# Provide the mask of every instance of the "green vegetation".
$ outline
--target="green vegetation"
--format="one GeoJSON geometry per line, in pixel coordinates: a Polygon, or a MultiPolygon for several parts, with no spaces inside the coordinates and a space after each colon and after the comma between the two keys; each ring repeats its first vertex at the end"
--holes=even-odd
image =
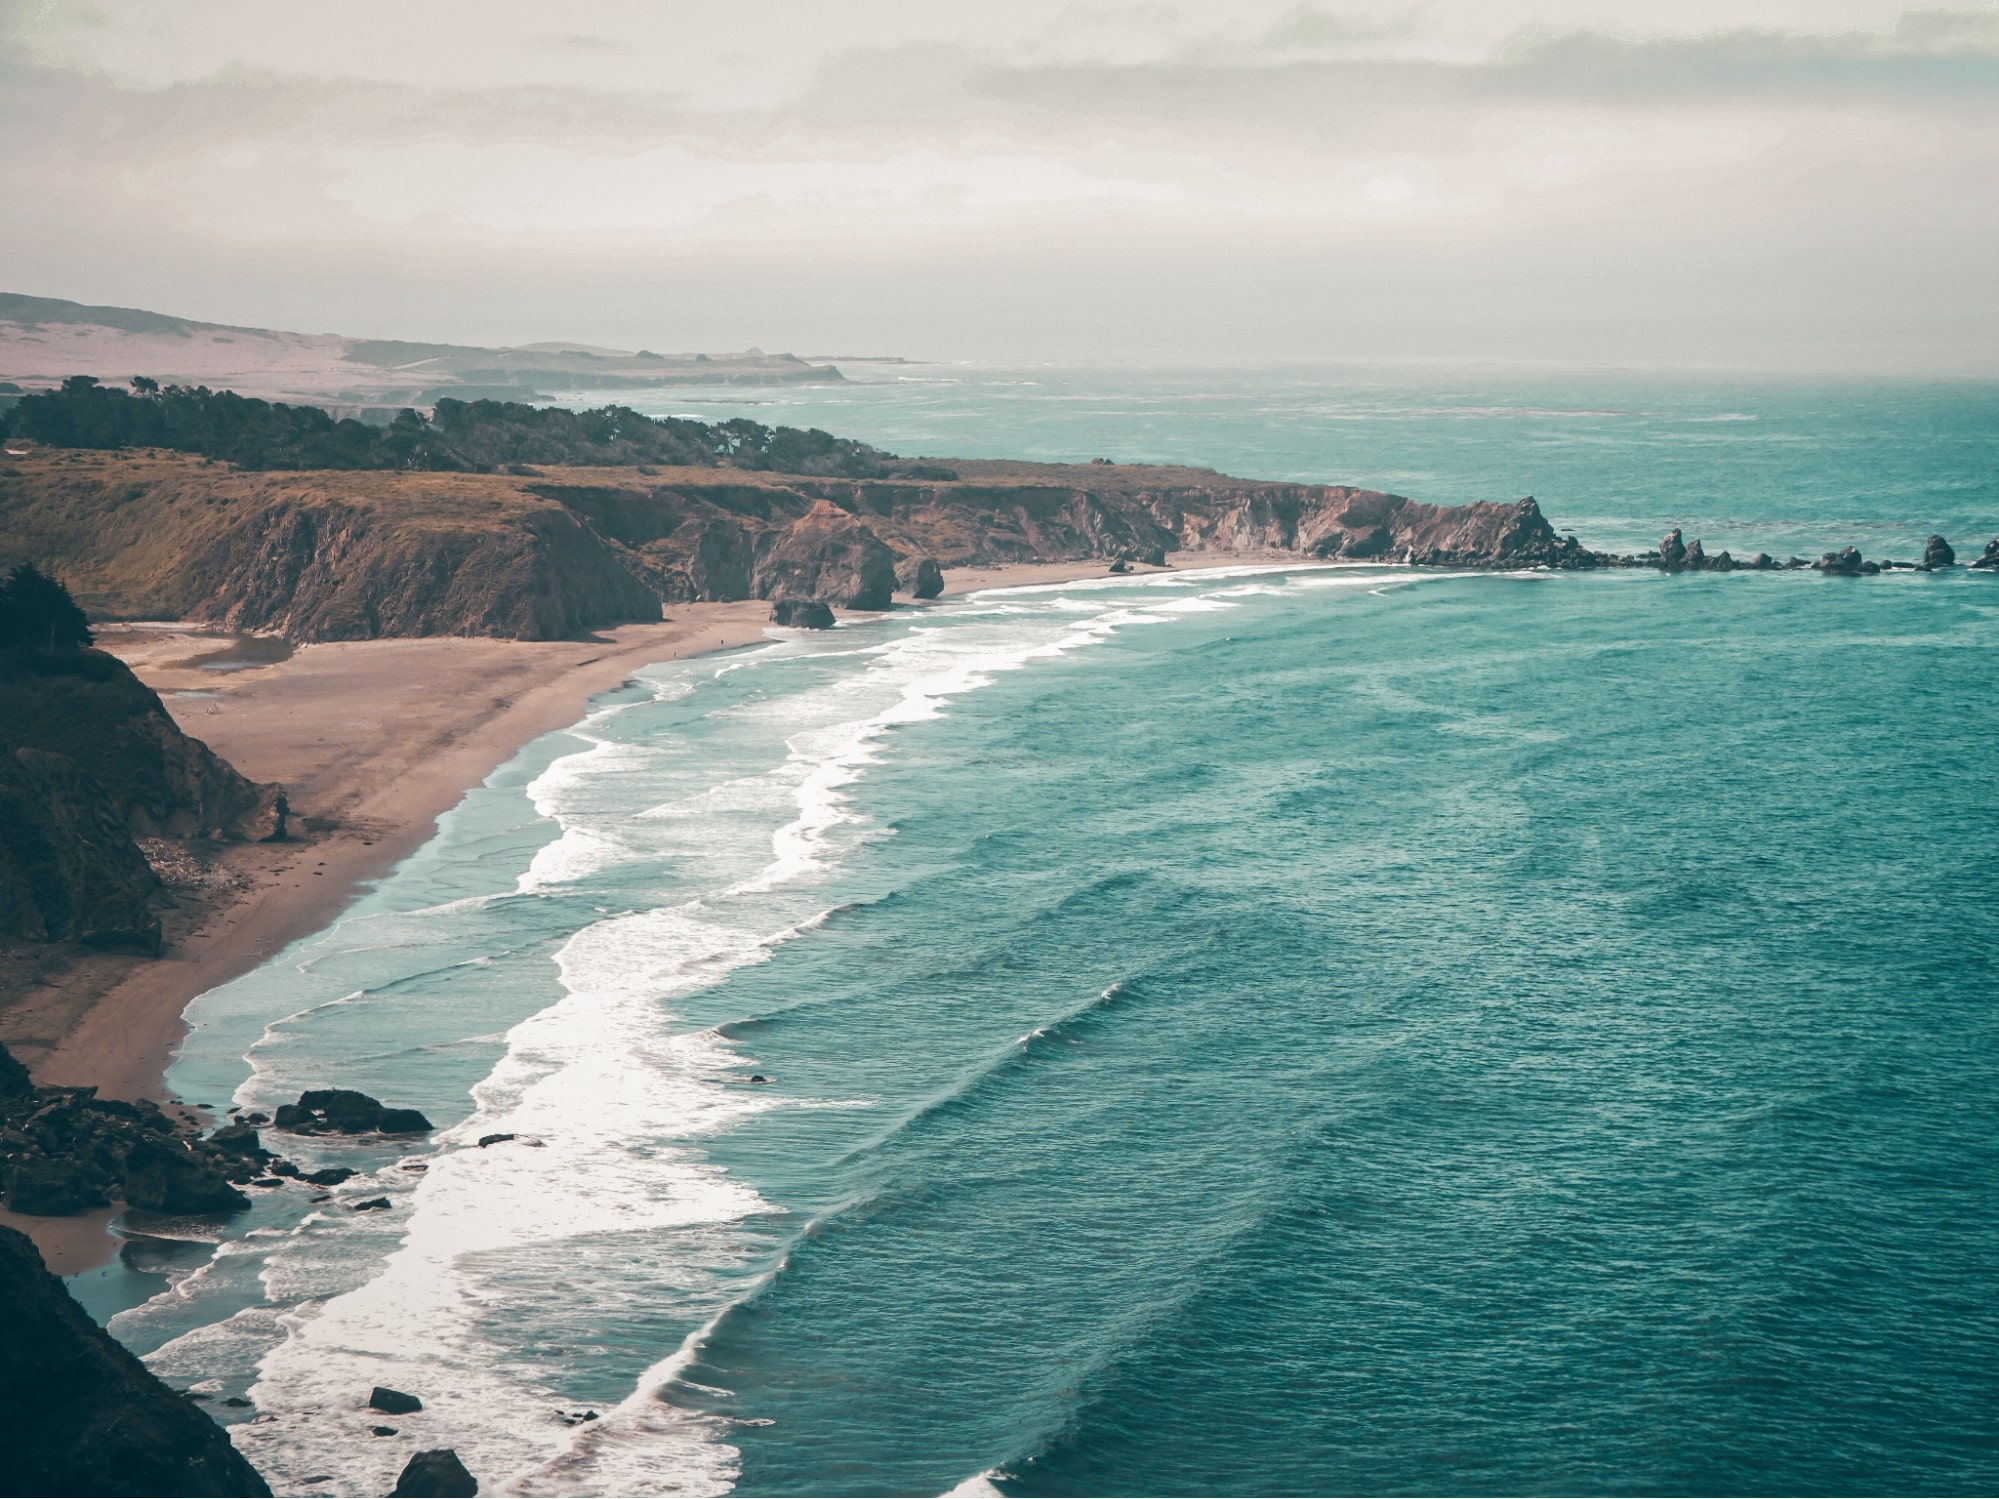
{"type": "Polygon", "coordinates": [[[7,433],[61,449],[161,448],[210,457],[255,470],[388,470],[491,473],[518,470],[517,466],[594,466],[657,465],[738,468],[827,477],[878,478],[891,476],[894,455],[814,429],[772,428],[741,418],[714,424],[679,418],[653,419],[618,405],[582,412],[497,401],[440,399],[430,419],[405,408],[385,427],[336,419],[320,408],[269,402],[203,387],[169,386],[138,376],[130,392],[81,375],[68,378],[58,389],[22,397],[1,417],[7,433]]]}

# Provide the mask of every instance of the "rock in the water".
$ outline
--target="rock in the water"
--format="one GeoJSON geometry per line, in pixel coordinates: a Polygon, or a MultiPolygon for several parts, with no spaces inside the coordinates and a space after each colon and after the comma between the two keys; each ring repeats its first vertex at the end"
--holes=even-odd
{"type": "Polygon", "coordinates": [[[391,1201],[386,1195],[358,1202],[353,1205],[353,1210],[357,1212],[367,1211],[388,1210],[391,1206],[391,1201]]]}
{"type": "Polygon", "coordinates": [[[1955,551],[1941,534],[1931,534],[1926,544],[1922,566],[1932,570],[1951,567],[1956,563],[1955,551]]]}
{"type": "Polygon", "coordinates": [[[477,1147],[483,1149],[496,1144],[515,1140],[516,1134],[509,1132],[486,1134],[477,1141],[477,1147]]]}
{"type": "Polygon", "coordinates": [[[941,568],[934,557],[920,556],[906,559],[898,565],[896,572],[897,589],[919,600],[935,598],[941,594],[944,584],[941,568]]]}
{"type": "Polygon", "coordinates": [[[1973,569],[1999,569],[1999,537],[1987,544],[1981,556],[1970,564],[1973,569]]]}
{"type": "Polygon", "coordinates": [[[1669,572],[1675,572],[1683,569],[1686,564],[1688,550],[1682,539],[1682,531],[1678,528],[1672,528],[1662,539],[1659,550],[1661,568],[1669,572]]]}
{"type": "Polygon", "coordinates": [[[403,1470],[394,1489],[390,1492],[390,1499],[467,1499],[478,1494],[478,1482],[461,1463],[453,1449],[422,1450],[413,1456],[403,1470]]]}
{"type": "Polygon", "coordinates": [[[387,1108],[371,1096],[353,1089],[306,1090],[295,1103],[278,1106],[272,1126],[298,1134],[335,1133],[345,1134],[426,1132],[434,1127],[418,1110],[387,1108]]]}
{"type": "Polygon", "coordinates": [[[249,1206],[249,1200],[232,1186],[212,1160],[196,1152],[191,1141],[183,1139],[155,1139],[138,1142],[127,1157],[125,1168],[125,1200],[133,1206],[170,1214],[204,1215],[236,1211],[249,1206]]]}
{"type": "Polygon", "coordinates": [[[1825,553],[1815,568],[1826,575],[1860,576],[1866,568],[1860,551],[1852,546],[1847,546],[1837,553],[1825,553]]]}
{"type": "Polygon", "coordinates": [[[404,1415],[419,1412],[424,1409],[423,1403],[417,1396],[385,1387],[377,1386],[372,1389],[368,1404],[370,1408],[392,1415],[404,1415]]]}
{"type": "Polygon", "coordinates": [[[1702,541],[1698,537],[1684,548],[1682,564],[1686,570],[1704,570],[1708,565],[1702,541]]]}
{"type": "Polygon", "coordinates": [[[311,1185],[327,1187],[340,1185],[358,1173],[354,1169],[345,1167],[329,1167],[306,1174],[300,1179],[311,1185]]]}
{"type": "Polygon", "coordinates": [[[767,532],[758,538],[753,582],[756,596],[776,602],[823,602],[854,609],[884,610],[890,607],[896,584],[895,556],[868,527],[844,510],[822,498],[806,515],[781,532],[767,532]]]}
{"type": "Polygon", "coordinates": [[[773,605],[772,622],[783,627],[818,629],[834,629],[835,621],[831,608],[823,602],[811,601],[780,601],[773,605]]]}
{"type": "Polygon", "coordinates": [[[53,1495],[269,1495],[269,1489],[209,1415],[161,1382],[80,1308],[24,1235],[0,1227],[0,1425],[0,1493],[53,1495]]]}

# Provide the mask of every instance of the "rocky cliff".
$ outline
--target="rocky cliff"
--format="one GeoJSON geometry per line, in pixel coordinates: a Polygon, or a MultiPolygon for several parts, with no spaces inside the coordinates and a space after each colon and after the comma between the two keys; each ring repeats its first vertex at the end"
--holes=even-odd
{"type": "Polygon", "coordinates": [[[58,1278],[48,1272],[30,1240],[12,1229],[0,1228],[0,1415],[0,1493],[23,1495],[268,1495],[269,1489],[221,1428],[186,1398],[168,1388],[79,1308],[58,1278]]]}
{"type": "Polygon", "coordinates": [[[157,949],[161,929],[151,906],[161,886],[134,839],[141,837],[252,839],[278,831],[278,788],[251,783],[202,744],[182,733],[156,695],[113,656],[93,649],[56,653],[0,652],[0,937],[40,941],[72,939],[95,945],[157,949]]]}
{"type": "Polygon", "coordinates": [[[660,596],[602,537],[574,514],[552,508],[493,521],[400,521],[332,499],[316,503],[284,501],[251,514],[212,545],[196,566],[206,588],[189,616],[237,630],[276,633],[296,641],[345,640],[403,636],[455,635],[529,639],[567,639],[606,626],[660,617],[660,596]]]}

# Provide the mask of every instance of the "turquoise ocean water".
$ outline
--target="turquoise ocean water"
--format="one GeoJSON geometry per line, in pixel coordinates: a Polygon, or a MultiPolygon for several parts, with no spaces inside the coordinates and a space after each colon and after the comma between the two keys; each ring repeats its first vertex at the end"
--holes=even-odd
{"type": "MultiPolygon", "coordinates": [[[[1999,576],[1464,575],[1302,564],[987,593],[647,672],[505,766],[340,924],[198,1002],[173,1086],[188,1099],[266,1107],[312,1085],[359,1086],[446,1126],[413,1152],[329,1143],[294,1155],[366,1169],[319,1204],[276,1192],[112,1327],[172,1380],[255,1405],[221,1409],[280,1492],[379,1493],[415,1446],[455,1446],[491,1493],[1969,1492],[1999,1488],[1999,576]],[[378,1438],[360,1402],[376,1382],[420,1393],[429,1407],[378,1438]]],[[[1973,555],[1999,527],[1999,389],[1969,385],[1808,385],[1685,377],[983,370],[904,366],[834,389],[680,394],[657,408],[819,425],[911,453],[1195,461],[1256,476],[1357,480],[1443,503],[1534,495],[1589,545],[1631,549],[1674,523],[1732,550],[1915,556],[1932,529],[1973,555]]]]}

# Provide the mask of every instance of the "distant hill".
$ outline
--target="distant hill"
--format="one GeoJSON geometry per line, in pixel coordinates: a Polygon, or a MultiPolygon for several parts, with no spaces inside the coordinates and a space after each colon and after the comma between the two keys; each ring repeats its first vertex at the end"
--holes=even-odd
{"type": "Polygon", "coordinates": [[[554,394],[685,385],[826,382],[842,378],[836,366],[753,349],[732,353],[663,355],[646,350],[622,351],[570,341],[498,348],[300,333],[202,322],[139,309],[95,305],[0,292],[0,405],[21,390],[51,388],[70,375],[88,374],[113,384],[141,375],[169,384],[225,388],[266,399],[311,402],[350,416],[434,405],[438,397],[530,401],[554,394]]]}

